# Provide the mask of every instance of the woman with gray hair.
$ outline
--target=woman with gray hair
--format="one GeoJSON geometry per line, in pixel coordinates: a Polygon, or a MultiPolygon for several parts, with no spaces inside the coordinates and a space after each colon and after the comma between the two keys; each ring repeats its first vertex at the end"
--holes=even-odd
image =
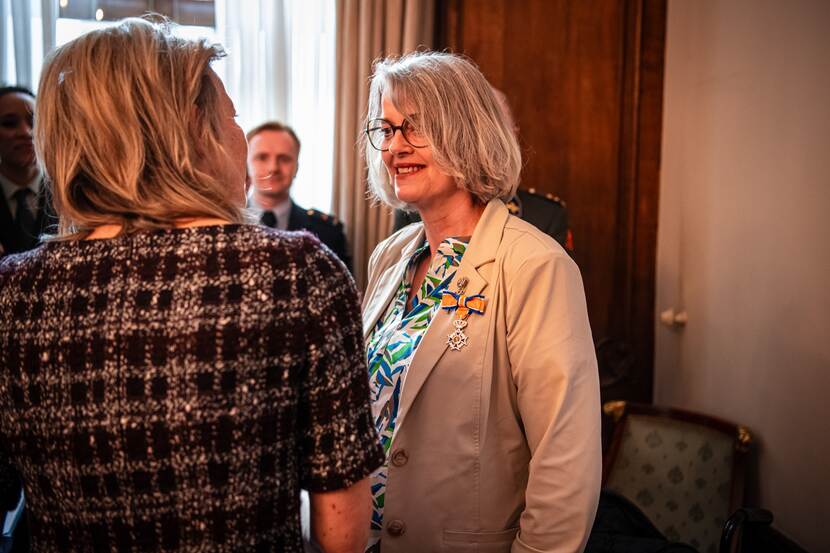
{"type": "Polygon", "coordinates": [[[372,475],[373,513],[370,547],[385,552],[460,551],[577,553],[584,547],[597,509],[601,468],[599,390],[596,362],[580,273],[566,252],[549,236],[510,214],[500,198],[512,196],[519,178],[522,157],[513,132],[486,79],[470,61],[452,54],[427,52],[377,62],[371,84],[364,143],[373,195],[388,205],[418,211],[423,222],[409,225],[380,244],[371,257],[363,313],[374,421],[386,453],[386,463],[372,475]]]}

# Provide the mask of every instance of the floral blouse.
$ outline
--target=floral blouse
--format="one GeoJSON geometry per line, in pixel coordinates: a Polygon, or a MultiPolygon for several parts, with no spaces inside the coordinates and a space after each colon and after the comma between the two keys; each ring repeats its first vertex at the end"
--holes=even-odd
{"type": "Polygon", "coordinates": [[[447,290],[458,268],[467,246],[467,240],[449,237],[440,243],[431,261],[422,286],[413,299],[413,308],[407,312],[406,303],[411,289],[413,277],[418,263],[430,250],[427,242],[413,254],[395,297],[390,303],[385,315],[380,318],[368,341],[367,351],[373,418],[386,458],[384,464],[372,474],[371,485],[373,504],[370,545],[380,540],[389,455],[396,428],[399,407],[407,369],[434,315],[439,310],[443,291],[447,290]]]}

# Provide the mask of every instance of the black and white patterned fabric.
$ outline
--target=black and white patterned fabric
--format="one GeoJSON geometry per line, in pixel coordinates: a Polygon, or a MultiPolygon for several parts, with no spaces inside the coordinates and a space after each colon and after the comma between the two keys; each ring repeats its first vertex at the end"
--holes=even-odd
{"type": "Polygon", "coordinates": [[[324,491],[346,487],[369,475],[384,460],[371,420],[357,290],[340,262],[310,234],[281,232],[248,224],[143,232],[107,240],[52,242],[32,251],[0,260],[0,474],[21,473],[29,511],[33,551],[302,551],[299,517],[299,490],[324,491]]]}

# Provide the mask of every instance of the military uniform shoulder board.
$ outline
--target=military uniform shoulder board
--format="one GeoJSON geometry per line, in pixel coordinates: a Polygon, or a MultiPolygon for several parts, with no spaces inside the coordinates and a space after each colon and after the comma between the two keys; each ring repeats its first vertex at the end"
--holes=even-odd
{"type": "Polygon", "coordinates": [[[308,209],[306,212],[308,216],[309,216],[315,219],[334,226],[338,225],[340,223],[336,216],[325,213],[315,209],[308,209]]]}
{"type": "Polygon", "coordinates": [[[563,207],[567,207],[566,202],[558,196],[551,193],[547,193],[543,194],[539,192],[534,188],[528,188],[527,191],[529,193],[539,197],[543,197],[548,200],[558,204],[563,207]]]}

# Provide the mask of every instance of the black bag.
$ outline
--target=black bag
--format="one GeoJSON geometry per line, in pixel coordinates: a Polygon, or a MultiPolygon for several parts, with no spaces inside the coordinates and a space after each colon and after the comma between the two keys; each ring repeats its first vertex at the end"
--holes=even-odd
{"type": "Polygon", "coordinates": [[[610,490],[602,490],[600,497],[596,518],[584,553],[697,553],[696,549],[687,544],[668,541],[639,508],[623,496],[610,490]]]}

